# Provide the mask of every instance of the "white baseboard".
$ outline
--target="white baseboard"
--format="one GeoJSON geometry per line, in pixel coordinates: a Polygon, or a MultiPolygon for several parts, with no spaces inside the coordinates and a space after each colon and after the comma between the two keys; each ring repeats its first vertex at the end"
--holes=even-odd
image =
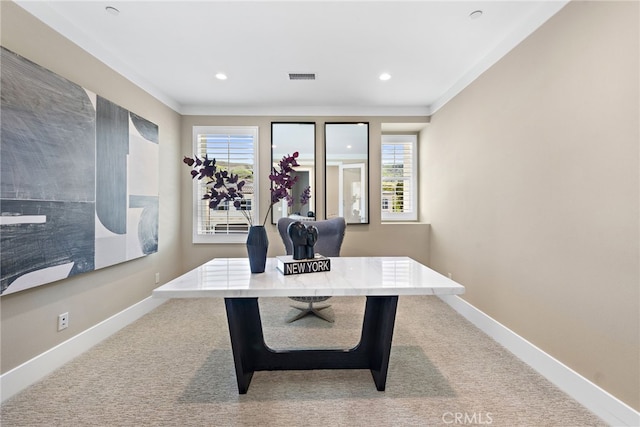
{"type": "Polygon", "coordinates": [[[452,295],[440,296],[440,298],[460,314],[535,370],[611,426],[640,426],[640,413],[562,363],[479,310],[458,296],[452,295]]]}
{"type": "Polygon", "coordinates": [[[0,376],[0,403],[33,384],[63,365],[102,341],[121,329],[130,324],[162,304],[167,300],[148,297],[92,327],[5,373],[0,376]]]}

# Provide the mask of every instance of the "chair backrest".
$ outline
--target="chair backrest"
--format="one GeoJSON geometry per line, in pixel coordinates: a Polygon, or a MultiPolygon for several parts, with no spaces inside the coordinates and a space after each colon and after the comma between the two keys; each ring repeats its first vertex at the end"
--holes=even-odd
{"type": "MultiPolygon", "coordinates": [[[[304,221],[303,224],[308,225],[314,225],[318,230],[318,238],[314,248],[315,253],[330,257],[336,257],[340,256],[340,252],[346,229],[346,223],[345,219],[340,217],[325,220],[313,221],[304,221]]],[[[293,244],[287,232],[288,225],[298,220],[296,219],[285,217],[279,219],[277,225],[280,235],[284,244],[287,256],[293,254],[293,244]]]]}

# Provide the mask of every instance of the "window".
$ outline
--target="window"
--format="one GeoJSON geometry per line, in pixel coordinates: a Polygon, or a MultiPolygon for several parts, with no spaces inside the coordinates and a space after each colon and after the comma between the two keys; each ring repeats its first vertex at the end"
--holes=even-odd
{"type": "Polygon", "coordinates": [[[382,221],[417,220],[417,168],[416,164],[417,152],[417,135],[382,135],[381,171],[382,187],[381,201],[382,221]]]}
{"type": "MultiPolygon", "coordinates": [[[[258,185],[257,155],[258,133],[258,127],[193,126],[193,149],[195,154],[201,158],[207,155],[209,159],[216,159],[216,166],[223,169],[239,175],[240,179],[246,182],[242,192],[245,197],[241,207],[245,210],[250,211],[250,215],[255,219],[259,218],[257,189],[258,185]]],[[[206,191],[205,180],[194,179],[193,206],[193,243],[245,243],[249,226],[243,214],[232,205],[222,204],[216,209],[210,209],[208,200],[201,200],[206,191]]]]}

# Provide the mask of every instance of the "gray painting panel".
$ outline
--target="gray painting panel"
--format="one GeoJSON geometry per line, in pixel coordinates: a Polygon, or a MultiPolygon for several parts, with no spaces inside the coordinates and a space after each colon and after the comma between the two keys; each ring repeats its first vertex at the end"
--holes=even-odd
{"type": "Polygon", "coordinates": [[[131,112],[130,111],[130,116],[133,124],[142,137],[149,141],[159,144],[159,139],[158,126],[151,122],[131,112]]]}
{"type": "Polygon", "coordinates": [[[140,218],[138,226],[138,237],[142,251],[146,255],[157,252],[158,248],[158,226],[159,208],[158,197],[150,196],[130,196],[130,208],[144,208],[140,218]]]}
{"type": "Polygon", "coordinates": [[[0,114],[2,119],[0,124],[1,152],[0,163],[0,197],[4,199],[74,201],[94,201],[95,189],[94,167],[95,161],[95,111],[87,93],[79,86],[3,48],[1,52],[2,70],[0,77],[0,91],[1,95],[0,114]]]}
{"type": "Polygon", "coordinates": [[[73,262],[70,276],[94,270],[94,251],[95,207],[93,202],[66,202],[2,200],[1,204],[4,212],[22,213],[19,217],[34,216],[47,217],[44,223],[27,223],[2,226],[0,237],[0,262],[1,268],[0,293],[4,292],[18,277],[41,269],[73,262]]]}
{"type": "Polygon", "coordinates": [[[98,95],[97,102],[96,148],[98,161],[96,168],[96,208],[98,217],[103,225],[114,234],[126,234],[127,184],[127,155],[129,151],[128,111],[98,95]]]}

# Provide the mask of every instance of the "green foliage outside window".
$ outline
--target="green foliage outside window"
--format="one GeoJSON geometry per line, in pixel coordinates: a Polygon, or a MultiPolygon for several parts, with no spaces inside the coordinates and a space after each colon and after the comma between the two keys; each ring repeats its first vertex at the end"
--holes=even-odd
{"type": "Polygon", "coordinates": [[[390,182],[388,181],[384,183],[382,188],[384,193],[391,193],[391,204],[392,212],[404,212],[404,184],[402,181],[398,182],[390,182]]]}

